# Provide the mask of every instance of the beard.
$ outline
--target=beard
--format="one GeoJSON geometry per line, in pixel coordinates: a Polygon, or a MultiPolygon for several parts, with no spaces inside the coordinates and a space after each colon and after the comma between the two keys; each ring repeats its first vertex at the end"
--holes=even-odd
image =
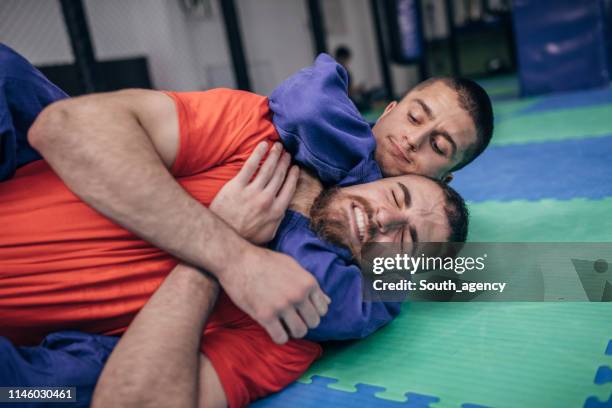
{"type": "Polygon", "coordinates": [[[328,242],[338,246],[342,246],[348,248],[352,253],[355,258],[360,258],[360,254],[362,242],[357,248],[349,237],[353,234],[350,221],[346,212],[333,203],[339,203],[344,200],[349,200],[359,203],[365,211],[367,219],[366,231],[369,238],[375,236],[376,232],[376,228],[372,223],[373,213],[373,209],[367,201],[361,197],[343,193],[337,186],[323,190],[314,201],[310,211],[311,227],[319,237],[328,242]]]}

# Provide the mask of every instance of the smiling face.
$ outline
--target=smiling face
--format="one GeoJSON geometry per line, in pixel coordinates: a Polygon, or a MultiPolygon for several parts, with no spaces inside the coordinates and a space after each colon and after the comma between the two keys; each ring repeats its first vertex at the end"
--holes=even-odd
{"type": "Polygon", "coordinates": [[[426,86],[414,89],[399,102],[389,104],[372,130],[377,142],[375,157],[386,177],[408,174],[420,174],[439,179],[443,179],[457,164],[461,163],[468,151],[476,144],[477,136],[475,125],[468,112],[460,106],[458,93],[441,81],[436,81],[426,86]]]}
{"type": "Polygon", "coordinates": [[[396,243],[402,248],[417,242],[446,242],[451,232],[445,208],[446,202],[442,189],[434,182],[424,177],[413,175],[407,175],[379,180],[371,183],[324,191],[315,201],[310,212],[313,229],[325,239],[335,244],[348,247],[356,259],[360,259],[361,249],[365,243],[376,242],[385,242],[396,243]]]}

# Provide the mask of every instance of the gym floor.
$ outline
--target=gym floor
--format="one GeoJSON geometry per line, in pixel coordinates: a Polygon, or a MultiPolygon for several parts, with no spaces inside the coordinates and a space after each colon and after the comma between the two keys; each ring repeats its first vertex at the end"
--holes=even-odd
{"type": "MultiPolygon", "coordinates": [[[[608,303],[520,303],[404,303],[402,314],[393,322],[371,337],[359,342],[328,345],[324,357],[313,365],[301,380],[280,393],[252,405],[258,407],[402,407],[406,408],[481,407],[612,407],[612,305],[608,303]]],[[[517,97],[518,84],[514,76],[481,81],[495,101],[496,129],[491,147],[469,167],[457,173],[452,185],[468,200],[471,213],[470,242],[612,242],[612,88],[523,99],[517,97]]]]}

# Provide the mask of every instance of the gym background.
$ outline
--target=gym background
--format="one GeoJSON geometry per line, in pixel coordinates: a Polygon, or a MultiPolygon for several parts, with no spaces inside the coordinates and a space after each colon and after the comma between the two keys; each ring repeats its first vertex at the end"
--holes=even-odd
{"type": "Polygon", "coordinates": [[[70,95],[132,87],[186,91],[224,87],[237,88],[267,95],[283,80],[297,70],[310,64],[319,52],[349,52],[348,68],[350,72],[353,97],[360,109],[374,117],[384,103],[403,94],[421,80],[434,75],[461,75],[479,79],[490,77],[505,78],[493,92],[495,98],[607,86],[612,58],[611,43],[612,0],[555,1],[509,0],[99,0],[1,0],[0,5],[0,40],[21,53],[70,95]],[[582,83],[574,83],[577,77],[583,77],[582,83]]]}
{"type": "MultiPolygon", "coordinates": [[[[507,0],[427,0],[419,1],[349,0],[1,0],[0,5],[0,40],[21,53],[38,67],[54,82],[71,95],[130,87],[169,89],[183,91],[227,87],[245,89],[261,94],[269,94],[275,86],[298,69],[308,65],[319,52],[334,53],[340,46],[349,49],[351,54],[349,65],[352,84],[375,100],[365,100],[361,107],[368,109],[379,99],[390,99],[402,94],[427,76],[453,74],[478,78],[515,73],[517,68],[515,29],[530,24],[527,17],[513,23],[511,2],[507,0]]],[[[541,16],[542,8],[563,18],[575,8],[590,9],[597,3],[609,13],[610,1],[541,1],[515,1],[515,6],[524,9],[532,8],[531,15],[541,16]]]]}
{"type": "MultiPolygon", "coordinates": [[[[317,53],[348,49],[353,96],[366,118],[375,120],[388,100],[399,97],[421,80],[429,76],[455,74],[474,78],[486,88],[494,101],[495,133],[490,148],[472,164],[456,174],[452,184],[467,200],[471,214],[469,242],[612,243],[612,161],[612,87],[612,0],[103,0],[0,0],[0,40],[26,57],[70,95],[132,87],[188,91],[223,87],[240,88],[266,95],[293,72],[311,64],[317,53]]],[[[325,354],[302,378],[282,392],[255,403],[255,407],[476,407],[591,408],[612,407],[612,339],[610,302],[586,302],[581,302],[445,303],[408,303],[403,313],[387,327],[365,340],[326,347],[325,354]]],[[[565,272],[578,279],[573,267],[591,267],[595,263],[580,259],[565,272]]],[[[611,269],[600,280],[612,288],[611,269]]]]}

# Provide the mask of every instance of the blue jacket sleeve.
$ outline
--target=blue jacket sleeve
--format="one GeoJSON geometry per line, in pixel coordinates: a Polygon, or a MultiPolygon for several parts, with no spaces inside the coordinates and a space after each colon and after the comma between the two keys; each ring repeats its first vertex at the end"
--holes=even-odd
{"type": "Polygon", "coordinates": [[[273,121],[286,149],[290,152],[297,163],[313,171],[326,186],[341,183],[346,185],[371,181],[381,178],[381,171],[374,159],[375,140],[368,122],[364,120],[355,106],[348,96],[348,76],[345,69],[327,54],[320,54],[313,65],[301,70],[283,82],[274,90],[269,99],[269,105],[273,115],[273,121]]]}
{"type": "Polygon", "coordinates": [[[307,338],[316,341],[359,339],[367,336],[392,320],[400,311],[400,304],[392,302],[362,302],[362,281],[360,269],[352,263],[350,251],[335,246],[320,240],[309,227],[309,220],[298,213],[288,211],[280,227],[276,238],[271,244],[271,248],[289,255],[315,276],[324,292],[328,294],[332,300],[328,313],[323,317],[319,326],[308,333],[307,338]]]}
{"type": "Polygon", "coordinates": [[[5,45],[0,44],[0,181],[11,178],[17,168],[41,157],[27,142],[27,133],[31,125],[43,108],[54,101],[67,97],[65,93],[49,81],[23,57],[5,45]]]}

